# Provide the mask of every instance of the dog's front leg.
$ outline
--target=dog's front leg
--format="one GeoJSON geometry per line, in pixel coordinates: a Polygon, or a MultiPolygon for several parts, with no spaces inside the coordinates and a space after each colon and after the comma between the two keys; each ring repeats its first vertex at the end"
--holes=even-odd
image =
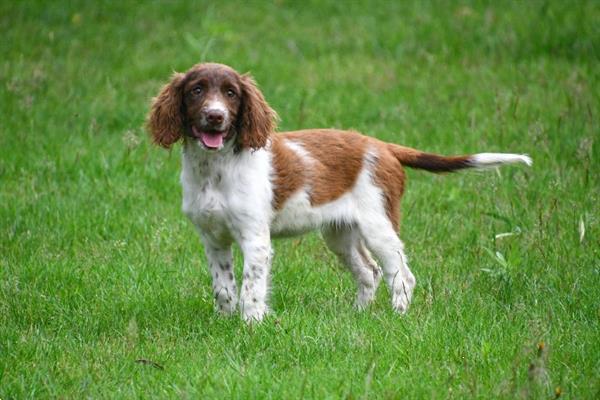
{"type": "Polygon", "coordinates": [[[268,311],[267,301],[270,269],[271,269],[272,250],[268,228],[263,228],[260,233],[246,234],[242,235],[242,239],[239,244],[244,257],[243,278],[242,286],[240,294],[240,306],[243,319],[248,322],[261,321],[268,311]]]}
{"type": "Polygon", "coordinates": [[[238,300],[237,297],[237,288],[234,273],[231,246],[216,246],[212,245],[204,238],[204,245],[209,267],[213,282],[212,287],[215,300],[215,307],[217,311],[228,316],[235,311],[238,300]]]}

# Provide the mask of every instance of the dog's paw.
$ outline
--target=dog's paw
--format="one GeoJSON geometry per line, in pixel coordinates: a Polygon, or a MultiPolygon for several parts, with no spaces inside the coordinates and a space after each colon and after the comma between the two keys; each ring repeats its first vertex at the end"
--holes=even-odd
{"type": "Polygon", "coordinates": [[[226,316],[231,315],[235,313],[238,301],[236,295],[224,287],[223,289],[219,290],[214,293],[215,305],[215,310],[220,314],[226,316]]]}
{"type": "Polygon", "coordinates": [[[252,323],[261,322],[268,313],[268,308],[265,303],[254,302],[252,301],[250,302],[241,302],[240,306],[241,308],[241,315],[243,320],[248,323],[252,323]]]}
{"type": "Polygon", "coordinates": [[[407,312],[408,306],[411,303],[399,297],[395,298],[392,302],[392,306],[395,312],[399,313],[400,314],[404,314],[407,312]]]}
{"type": "Polygon", "coordinates": [[[354,307],[360,311],[364,310],[374,301],[375,297],[375,289],[372,287],[368,287],[360,287],[358,291],[356,299],[354,303],[354,307]]]}
{"type": "Polygon", "coordinates": [[[236,309],[236,303],[232,301],[231,302],[225,303],[215,303],[215,310],[219,315],[227,317],[231,316],[235,313],[236,309]]]}
{"type": "Polygon", "coordinates": [[[411,301],[412,294],[412,290],[408,289],[404,284],[398,290],[394,291],[392,298],[392,306],[395,311],[401,314],[405,314],[407,311],[411,301]]]}

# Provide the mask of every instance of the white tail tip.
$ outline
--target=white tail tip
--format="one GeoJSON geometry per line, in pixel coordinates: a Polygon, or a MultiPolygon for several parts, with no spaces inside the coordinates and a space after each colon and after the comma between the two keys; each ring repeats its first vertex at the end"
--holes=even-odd
{"type": "Polygon", "coordinates": [[[531,158],[527,155],[523,154],[497,153],[479,153],[471,156],[468,161],[473,167],[478,168],[486,168],[498,166],[505,164],[519,163],[523,163],[529,166],[531,166],[533,162],[531,158]]]}

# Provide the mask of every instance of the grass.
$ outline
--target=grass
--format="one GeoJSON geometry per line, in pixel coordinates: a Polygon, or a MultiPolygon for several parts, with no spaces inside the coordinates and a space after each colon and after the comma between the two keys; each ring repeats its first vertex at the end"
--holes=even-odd
{"type": "Polygon", "coordinates": [[[0,398],[507,398],[598,398],[600,394],[600,246],[599,111],[600,5],[596,1],[465,2],[222,2],[29,2],[0,1],[0,121],[0,398]],[[534,168],[510,167],[497,171],[440,176],[410,170],[401,231],[418,284],[410,312],[402,318],[391,311],[387,291],[381,288],[374,305],[364,313],[353,311],[354,285],[316,235],[276,243],[271,304],[276,313],[260,326],[247,326],[237,318],[223,319],[214,315],[209,280],[200,242],[180,211],[179,150],[168,152],[152,147],[143,127],[149,101],[173,70],[181,71],[202,60],[220,61],[253,73],[269,101],[282,117],[281,130],[315,127],[353,128],[388,141],[446,154],[491,151],[526,152],[534,158],[534,168]]]}

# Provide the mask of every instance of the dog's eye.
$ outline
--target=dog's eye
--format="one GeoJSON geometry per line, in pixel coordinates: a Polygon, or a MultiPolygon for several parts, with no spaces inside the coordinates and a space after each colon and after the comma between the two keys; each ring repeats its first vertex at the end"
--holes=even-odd
{"type": "Polygon", "coordinates": [[[228,89],[226,93],[228,97],[232,98],[236,96],[236,94],[234,90],[232,89],[228,89]]]}
{"type": "Polygon", "coordinates": [[[196,86],[192,88],[191,93],[195,95],[200,95],[202,92],[202,87],[200,86],[196,86]]]}

